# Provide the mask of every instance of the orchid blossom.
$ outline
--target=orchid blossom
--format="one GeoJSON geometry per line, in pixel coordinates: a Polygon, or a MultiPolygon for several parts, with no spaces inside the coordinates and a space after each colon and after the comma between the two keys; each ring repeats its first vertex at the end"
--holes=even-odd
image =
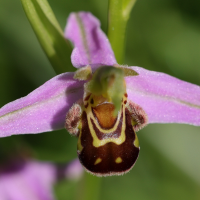
{"type": "Polygon", "coordinates": [[[138,156],[139,150],[139,143],[135,132],[149,123],[183,123],[200,126],[200,87],[196,85],[183,81],[169,75],[159,72],[150,71],[140,67],[130,67],[119,65],[116,60],[108,39],[100,28],[100,22],[92,14],[85,12],[78,13],[73,13],[69,16],[65,32],[65,38],[71,41],[74,47],[71,57],[71,60],[74,67],[79,68],[75,73],[69,72],[58,75],[45,83],[25,97],[19,99],[7,104],[0,109],[0,136],[4,137],[19,134],[25,134],[46,132],[66,127],[71,134],[79,137],[78,142],[78,156],[85,169],[95,175],[104,176],[116,174],[122,174],[130,170],[134,164],[138,156]],[[101,83],[101,79],[104,75],[108,78],[104,89],[105,81],[101,83]]]}
{"type": "Polygon", "coordinates": [[[54,200],[55,198],[53,194],[53,186],[59,178],[76,179],[80,178],[82,174],[83,169],[77,159],[62,167],[51,163],[44,162],[40,162],[33,160],[26,161],[18,160],[14,162],[10,163],[3,168],[1,166],[0,179],[0,199],[3,200],[25,200],[29,199],[34,200],[54,200]]]}

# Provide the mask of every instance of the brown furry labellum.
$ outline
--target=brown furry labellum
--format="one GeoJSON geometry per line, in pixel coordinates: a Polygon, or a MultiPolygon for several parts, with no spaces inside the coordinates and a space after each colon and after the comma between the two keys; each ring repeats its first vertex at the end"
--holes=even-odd
{"type": "Polygon", "coordinates": [[[134,165],[138,156],[140,147],[136,132],[147,124],[147,116],[143,109],[138,105],[129,100],[126,92],[124,95],[122,101],[121,108],[116,117],[114,114],[114,105],[101,96],[96,96],[87,92],[84,96],[83,101],[79,101],[73,105],[66,115],[66,122],[65,126],[69,133],[78,137],[77,152],[80,161],[87,171],[95,175],[100,176],[122,175],[130,170],[134,165]]]}

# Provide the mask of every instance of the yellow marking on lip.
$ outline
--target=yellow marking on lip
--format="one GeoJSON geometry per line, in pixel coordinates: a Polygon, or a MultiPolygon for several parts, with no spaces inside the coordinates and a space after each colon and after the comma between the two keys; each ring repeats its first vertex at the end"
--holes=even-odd
{"type": "MultiPolygon", "coordinates": [[[[118,114],[116,123],[115,124],[113,127],[114,128],[108,129],[102,129],[97,121],[97,120],[94,116],[92,112],[92,110],[91,106],[88,106],[87,110],[86,108],[87,117],[89,121],[87,122],[92,121],[89,119],[93,119],[94,122],[97,128],[102,132],[106,134],[110,134],[108,133],[113,132],[117,129],[117,127],[120,121],[121,115],[121,111],[119,112],[120,114],[118,114]]],[[[90,127],[90,124],[89,125],[90,127]]]]}
{"type": "Polygon", "coordinates": [[[81,141],[82,127],[82,122],[80,122],[79,127],[78,127],[80,131],[78,138],[77,146],[77,150],[79,150],[81,152],[83,148],[82,144],[81,146],[81,141]]]}
{"type": "Polygon", "coordinates": [[[102,160],[101,158],[97,158],[94,164],[95,165],[99,164],[102,160]]]}
{"type": "MultiPolygon", "coordinates": [[[[114,126],[112,127],[114,128],[109,129],[105,130],[107,129],[102,129],[94,116],[92,112],[92,107],[95,107],[101,104],[106,101],[106,99],[102,97],[103,98],[98,98],[102,100],[101,101],[97,103],[95,100],[97,99],[92,93],[90,97],[86,102],[88,102],[89,106],[87,108],[83,108],[85,111],[87,115],[87,119],[89,120],[88,123],[89,123],[90,119],[94,119],[93,120],[97,128],[102,132],[106,134],[108,134],[115,131],[117,128],[120,121],[122,111],[120,109],[118,116],[117,115],[117,120],[114,126]],[[94,104],[92,105],[91,106],[90,101],[93,97],[94,101],[94,104]]],[[[124,113],[123,118],[125,115],[125,107],[122,102],[122,104],[123,106],[123,115],[124,113]]],[[[126,101],[127,101],[127,97],[125,96],[124,96],[122,101],[123,102],[126,101]]],[[[125,121],[126,120],[123,120],[123,124],[125,121]]],[[[90,127],[91,124],[89,124],[89,127],[90,127]]],[[[124,117],[123,119],[125,119],[124,117]]]]}
{"type": "Polygon", "coordinates": [[[122,162],[122,158],[120,157],[119,157],[114,161],[118,164],[122,162]]]}
{"type": "MultiPolygon", "coordinates": [[[[91,120],[91,114],[87,115],[88,122],[90,129],[91,134],[93,138],[93,146],[98,147],[102,146],[109,142],[112,142],[118,145],[122,144],[125,140],[126,136],[125,138],[125,109],[122,110],[124,110],[123,115],[123,120],[121,132],[120,137],[116,138],[108,138],[101,140],[99,140],[97,136],[95,130],[94,132],[93,126],[91,120]]],[[[108,130],[99,129],[106,134],[106,133],[110,133],[114,131],[116,131],[112,129],[108,130]]],[[[120,120],[117,120],[116,125],[117,125],[118,125],[119,121],[120,120]]],[[[121,113],[120,113],[118,117],[120,117],[121,113]]],[[[116,126],[115,130],[118,127],[116,126]]],[[[94,123],[96,121],[95,119],[94,123]]],[[[98,125],[97,128],[99,128],[98,125]]]]}
{"type": "Polygon", "coordinates": [[[135,132],[135,138],[134,143],[133,143],[135,147],[139,148],[139,141],[137,136],[135,132]]]}
{"type": "Polygon", "coordinates": [[[116,122],[117,119],[118,118],[113,115],[115,108],[113,104],[107,103],[103,103],[105,104],[101,104],[95,107],[92,108],[93,112],[98,120],[99,123],[102,128],[108,129],[112,129],[116,122]]]}
{"type": "MultiPolygon", "coordinates": [[[[86,108],[84,108],[85,112],[86,112],[88,124],[92,138],[93,138],[93,146],[98,148],[99,147],[104,145],[110,142],[112,142],[118,145],[122,144],[125,140],[126,138],[125,131],[126,127],[125,120],[125,107],[122,103],[122,107],[121,110],[120,110],[118,115],[117,120],[113,128],[106,130],[101,128],[98,123],[96,118],[94,116],[92,112],[92,107],[90,103],[88,104],[90,105],[86,108]],[[121,115],[123,112],[123,119],[121,132],[120,137],[116,138],[108,138],[101,140],[97,137],[96,132],[95,133],[91,120],[92,118],[96,126],[99,130],[105,134],[108,134],[114,132],[117,128],[120,121],[121,115]]],[[[90,99],[94,97],[93,96],[92,94],[88,100],[88,102],[90,102],[90,99]]],[[[126,100],[128,99],[125,97],[123,97],[123,101],[122,101],[123,103],[125,99],[126,100]]]]}

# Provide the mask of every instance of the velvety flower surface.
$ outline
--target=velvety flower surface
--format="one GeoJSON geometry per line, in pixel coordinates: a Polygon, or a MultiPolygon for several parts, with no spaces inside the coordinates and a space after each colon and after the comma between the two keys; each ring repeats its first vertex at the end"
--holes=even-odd
{"type": "Polygon", "coordinates": [[[28,161],[21,162],[15,162],[7,166],[0,171],[0,199],[3,200],[54,200],[53,190],[53,186],[60,176],[57,175],[62,174],[62,178],[71,178],[76,179],[82,175],[83,169],[81,165],[78,160],[74,160],[68,165],[63,166],[62,168],[58,166],[51,163],[40,162],[32,160],[28,161]]]}
{"type": "MultiPolygon", "coordinates": [[[[84,90],[83,85],[86,82],[73,79],[73,73],[64,73],[53,78],[40,87],[35,90],[25,97],[9,103],[0,109],[0,136],[3,137],[15,134],[37,133],[64,128],[65,116],[67,112],[74,102],[83,97],[84,90]]],[[[196,85],[189,83],[183,81],[163,73],[155,72],[138,67],[130,67],[140,74],[137,76],[127,76],[125,79],[127,88],[128,98],[132,101],[138,104],[144,109],[148,116],[148,123],[184,123],[196,125],[200,125],[200,87],[196,85]]],[[[83,12],[72,13],[69,17],[65,31],[65,37],[71,41],[74,46],[71,58],[73,65],[78,68],[88,65],[92,66],[93,72],[99,66],[116,64],[114,54],[107,38],[100,28],[100,22],[92,14],[83,12]]]]}

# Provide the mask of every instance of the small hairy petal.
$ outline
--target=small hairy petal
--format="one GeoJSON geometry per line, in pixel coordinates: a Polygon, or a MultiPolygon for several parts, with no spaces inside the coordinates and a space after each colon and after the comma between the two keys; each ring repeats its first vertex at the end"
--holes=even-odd
{"type": "Polygon", "coordinates": [[[148,116],[149,123],[183,123],[195,125],[200,125],[200,87],[196,85],[183,81],[166,74],[147,70],[139,67],[130,67],[140,74],[138,76],[126,77],[127,90],[128,94],[128,98],[139,105],[144,109],[148,116]]]}
{"type": "Polygon", "coordinates": [[[64,73],[53,78],[26,96],[10,103],[9,103],[0,109],[0,137],[4,137],[16,134],[35,133],[39,133],[59,129],[64,128],[65,121],[65,117],[67,112],[74,102],[83,97],[83,81],[74,80],[73,77],[74,73],[64,73]]]}
{"type": "Polygon", "coordinates": [[[74,47],[71,57],[72,62],[73,66],[78,67],[76,68],[82,67],[87,65],[91,65],[92,68],[96,68],[100,66],[107,65],[111,65],[116,64],[116,60],[108,39],[101,29],[100,28],[100,23],[98,19],[94,17],[91,13],[85,12],[80,12],[78,13],[73,13],[69,16],[65,30],[65,37],[71,41],[73,43],[74,47]]]}

